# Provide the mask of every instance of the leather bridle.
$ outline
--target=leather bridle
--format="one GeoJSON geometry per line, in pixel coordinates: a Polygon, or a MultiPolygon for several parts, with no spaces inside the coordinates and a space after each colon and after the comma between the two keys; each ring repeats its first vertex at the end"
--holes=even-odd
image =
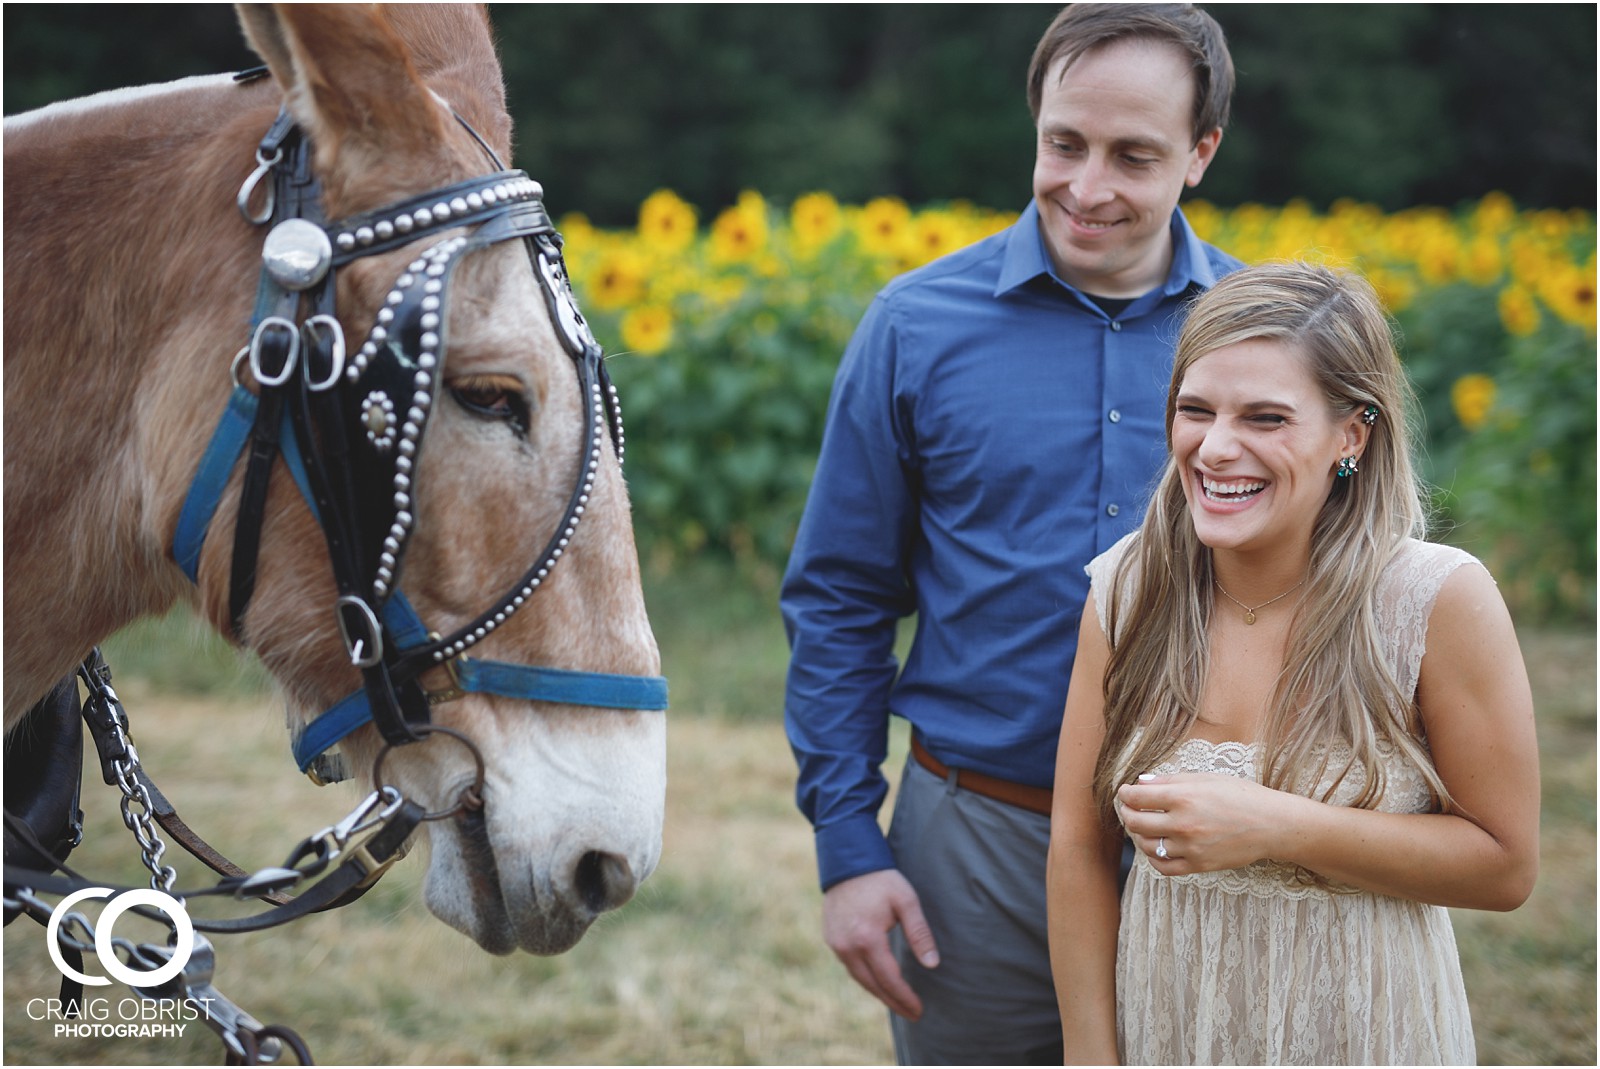
{"type": "Polygon", "coordinates": [[[347,653],[362,675],[362,686],[302,729],[294,740],[295,761],[319,783],[343,777],[327,750],[369,720],[390,746],[421,740],[433,704],[471,691],[606,709],[665,710],[666,679],[493,662],[463,656],[532,599],[567,551],[589,505],[607,433],[620,463],[624,438],[617,398],[595,338],[577,307],[561,253],[561,241],[542,203],[542,188],[522,171],[504,169],[480,136],[456,116],[494,161],[497,171],[349,219],[325,220],[308,141],[283,111],[257,150],[258,166],[239,192],[239,210],[255,225],[269,225],[249,343],[234,359],[235,388],[192,483],[174,536],[173,557],[193,582],[209,525],[239,456],[248,453],[234,538],[229,603],[235,637],[244,638],[244,616],[253,591],[269,475],[281,456],[323,532],[338,592],[337,616],[347,653]],[[524,242],[557,334],[576,367],[584,412],[579,474],[554,533],[513,588],[467,624],[441,636],[425,626],[400,590],[405,554],[416,524],[415,493],[427,430],[445,373],[449,280],[461,260],[478,250],[512,239],[524,242]],[[359,259],[431,239],[441,239],[422,249],[396,280],[360,346],[348,346],[335,308],[337,269],[359,259]],[[452,673],[452,687],[430,694],[421,683],[423,673],[440,667],[452,673]],[[260,183],[270,175],[264,210],[252,210],[260,183]],[[257,393],[239,382],[246,362],[257,393]]]}
{"type": "MultiPolygon", "coordinates": [[[[106,664],[95,649],[79,671],[90,697],[82,706],[107,782],[123,790],[123,819],[140,843],[153,888],[172,890],[175,871],[160,862],[165,849],[154,823],[225,877],[215,888],[173,893],[264,898],[273,908],[250,916],[193,921],[196,931],[226,933],[262,930],[347,903],[365,892],[405,851],[405,843],[423,821],[457,817],[462,835],[486,847],[482,754],[466,735],[431,723],[430,706],[470,691],[600,709],[665,710],[667,680],[479,660],[464,655],[528,603],[569,549],[590,501],[607,434],[620,464],[624,447],[620,410],[599,347],[577,307],[540,187],[521,171],[506,170],[477,132],[455,116],[495,164],[493,172],[354,218],[329,223],[322,214],[309,143],[283,111],[257,148],[257,167],[238,193],[239,210],[254,225],[269,225],[249,343],[233,359],[234,388],[192,482],[174,534],[173,558],[194,583],[205,538],[239,458],[247,453],[230,566],[229,613],[235,637],[241,638],[255,582],[268,482],[281,458],[323,532],[337,588],[339,632],[363,685],[296,734],[296,762],[319,783],[346,777],[331,747],[370,720],[386,742],[372,768],[377,781],[388,749],[443,733],[466,745],[477,760],[477,778],[453,808],[431,813],[382,782],[343,820],[301,841],[282,865],[248,872],[233,865],[191,831],[143,772],[106,664]],[[429,419],[438,402],[446,358],[449,281],[460,261],[474,252],[511,239],[524,243],[558,337],[574,363],[584,408],[579,474],[556,530],[512,589],[467,624],[444,636],[429,632],[401,591],[402,563],[415,526],[415,492],[429,419]],[[362,344],[351,352],[335,306],[337,269],[357,259],[432,239],[395,281],[362,344]],[[435,668],[450,672],[453,686],[444,693],[425,691],[420,677],[435,668]],[[264,210],[253,209],[255,195],[268,176],[264,210]],[[255,391],[242,382],[246,362],[255,391]]],[[[79,840],[78,783],[83,765],[77,684],[70,678],[31,713],[69,730],[50,738],[51,772],[32,787],[22,813],[6,809],[5,913],[51,925],[57,911],[37,895],[112,890],[69,869],[63,859],[79,840]]],[[[201,1000],[232,1061],[262,1065],[289,1051],[309,1065],[309,1052],[293,1030],[256,1021],[212,987],[213,948],[201,936],[181,973],[157,988],[134,988],[144,999],[201,1000]]],[[[62,952],[80,970],[84,949],[100,950],[99,938],[82,915],[69,912],[56,937],[62,952]],[[90,943],[67,934],[76,923],[90,943]]],[[[119,941],[130,960],[153,972],[173,957],[172,947],[119,941]]],[[[82,1007],[82,988],[64,972],[60,1005],[82,1007]]]]}

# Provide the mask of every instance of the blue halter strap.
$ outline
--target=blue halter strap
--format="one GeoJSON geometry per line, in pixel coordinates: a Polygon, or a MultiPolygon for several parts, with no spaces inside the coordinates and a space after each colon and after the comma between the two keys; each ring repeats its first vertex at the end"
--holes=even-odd
{"type": "MultiPolygon", "coordinates": [[[[464,693],[489,693],[519,699],[614,710],[665,711],[670,705],[666,678],[586,672],[477,659],[459,655],[447,666],[453,669],[455,688],[464,693]]],[[[174,540],[174,557],[190,582],[198,583],[198,564],[208,529],[223,496],[226,484],[246,445],[257,409],[257,397],[241,386],[235,386],[185,499],[174,540]]],[[[349,734],[374,719],[367,692],[363,687],[346,696],[300,731],[292,744],[293,756],[301,773],[320,767],[319,780],[332,781],[331,763],[317,761],[349,734]]],[[[418,650],[428,645],[428,631],[403,593],[396,592],[384,607],[383,625],[401,650],[418,650]]],[[[316,512],[303,462],[293,434],[283,434],[281,455],[309,507],[316,512]]]]}

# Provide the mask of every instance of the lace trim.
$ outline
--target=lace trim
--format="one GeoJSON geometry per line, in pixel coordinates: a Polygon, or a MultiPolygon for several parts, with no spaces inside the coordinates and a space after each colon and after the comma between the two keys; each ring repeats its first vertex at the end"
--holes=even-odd
{"type": "MultiPolygon", "coordinates": [[[[1261,744],[1232,741],[1218,743],[1198,738],[1189,738],[1179,745],[1176,751],[1151,771],[1164,775],[1193,772],[1222,774],[1261,782],[1260,761],[1263,751],[1261,744]]],[[[1433,798],[1422,773],[1405,760],[1397,746],[1385,740],[1378,740],[1376,749],[1385,774],[1387,789],[1377,808],[1386,812],[1427,812],[1433,798]]],[[[1294,793],[1309,797],[1328,797],[1330,805],[1349,805],[1358,797],[1366,783],[1367,773],[1364,764],[1356,761],[1336,787],[1337,772],[1352,762],[1353,752],[1349,745],[1341,742],[1330,749],[1328,761],[1330,773],[1314,784],[1308,776],[1291,786],[1294,793]]],[[[1138,742],[1139,732],[1130,741],[1130,748],[1138,742]]]]}
{"type": "MultiPolygon", "coordinates": [[[[1259,861],[1243,868],[1170,876],[1165,876],[1154,869],[1146,855],[1138,853],[1129,884],[1140,877],[1180,887],[1187,887],[1233,895],[1248,895],[1256,898],[1282,900],[1327,899],[1362,893],[1361,889],[1340,884],[1318,885],[1308,884],[1298,880],[1296,867],[1269,860],[1259,861]]],[[[1137,893],[1147,895],[1157,893],[1152,887],[1142,886],[1137,893]]]]}
{"type": "MultiPolygon", "coordinates": [[[[1227,893],[1291,899],[1326,898],[1361,892],[1358,888],[1333,883],[1325,887],[1301,883],[1298,866],[1265,859],[1242,868],[1164,877],[1141,852],[1134,865],[1147,878],[1182,885],[1206,886],[1227,893]]],[[[1192,737],[1184,741],[1172,755],[1152,770],[1161,775],[1195,772],[1226,775],[1260,782],[1261,744],[1230,741],[1218,743],[1192,737]]],[[[1394,745],[1381,741],[1378,749],[1387,780],[1387,789],[1377,808],[1387,812],[1427,812],[1433,798],[1421,773],[1402,758],[1394,745]]],[[[1348,805],[1358,796],[1366,780],[1366,768],[1358,762],[1333,792],[1329,804],[1348,805]]],[[[1296,785],[1295,793],[1313,797],[1323,797],[1333,785],[1332,775],[1313,786],[1306,781],[1296,785]]],[[[1340,770],[1352,754],[1348,745],[1341,744],[1330,753],[1329,767],[1340,770]]]]}

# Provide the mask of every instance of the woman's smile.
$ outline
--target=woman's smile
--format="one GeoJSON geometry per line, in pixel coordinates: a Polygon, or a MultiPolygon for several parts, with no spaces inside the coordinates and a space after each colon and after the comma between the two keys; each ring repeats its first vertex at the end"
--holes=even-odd
{"type": "Polygon", "coordinates": [[[1208,476],[1197,470],[1194,476],[1201,482],[1203,500],[1219,505],[1230,506],[1247,505],[1270,485],[1266,480],[1256,479],[1242,479],[1226,480],[1208,476]]]}
{"type": "Polygon", "coordinates": [[[1305,355],[1294,346],[1272,339],[1253,339],[1210,352],[1188,365],[1178,390],[1170,430],[1175,462],[1190,473],[1183,486],[1199,539],[1214,550],[1245,552],[1266,548],[1302,557],[1318,516],[1331,491],[1340,457],[1360,452],[1354,418],[1336,417],[1312,376],[1305,355]]]}

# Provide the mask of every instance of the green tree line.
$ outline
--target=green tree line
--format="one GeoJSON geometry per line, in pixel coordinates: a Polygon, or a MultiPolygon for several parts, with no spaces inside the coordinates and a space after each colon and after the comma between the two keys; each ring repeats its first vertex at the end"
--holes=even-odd
{"type": "MultiPolygon", "coordinates": [[[[640,201],[656,188],[669,187],[708,212],[732,202],[744,187],[782,201],[819,188],[851,202],[891,193],[915,204],[961,199],[1001,209],[1018,209],[1028,198],[1033,136],[1023,93],[1023,71],[1057,5],[705,5],[491,5],[519,136],[516,162],[543,181],[557,210],[582,210],[600,225],[631,225],[640,201]]],[[[1498,188],[1526,207],[1592,207],[1596,190],[1596,8],[1592,5],[1250,5],[1208,4],[1229,35],[1239,75],[1232,128],[1203,192],[1218,205],[1303,199],[1321,208],[1344,196],[1394,209],[1421,203],[1453,205],[1498,188]]],[[[103,89],[252,66],[228,5],[7,5],[4,10],[4,106],[7,114],[103,89]]]]}

